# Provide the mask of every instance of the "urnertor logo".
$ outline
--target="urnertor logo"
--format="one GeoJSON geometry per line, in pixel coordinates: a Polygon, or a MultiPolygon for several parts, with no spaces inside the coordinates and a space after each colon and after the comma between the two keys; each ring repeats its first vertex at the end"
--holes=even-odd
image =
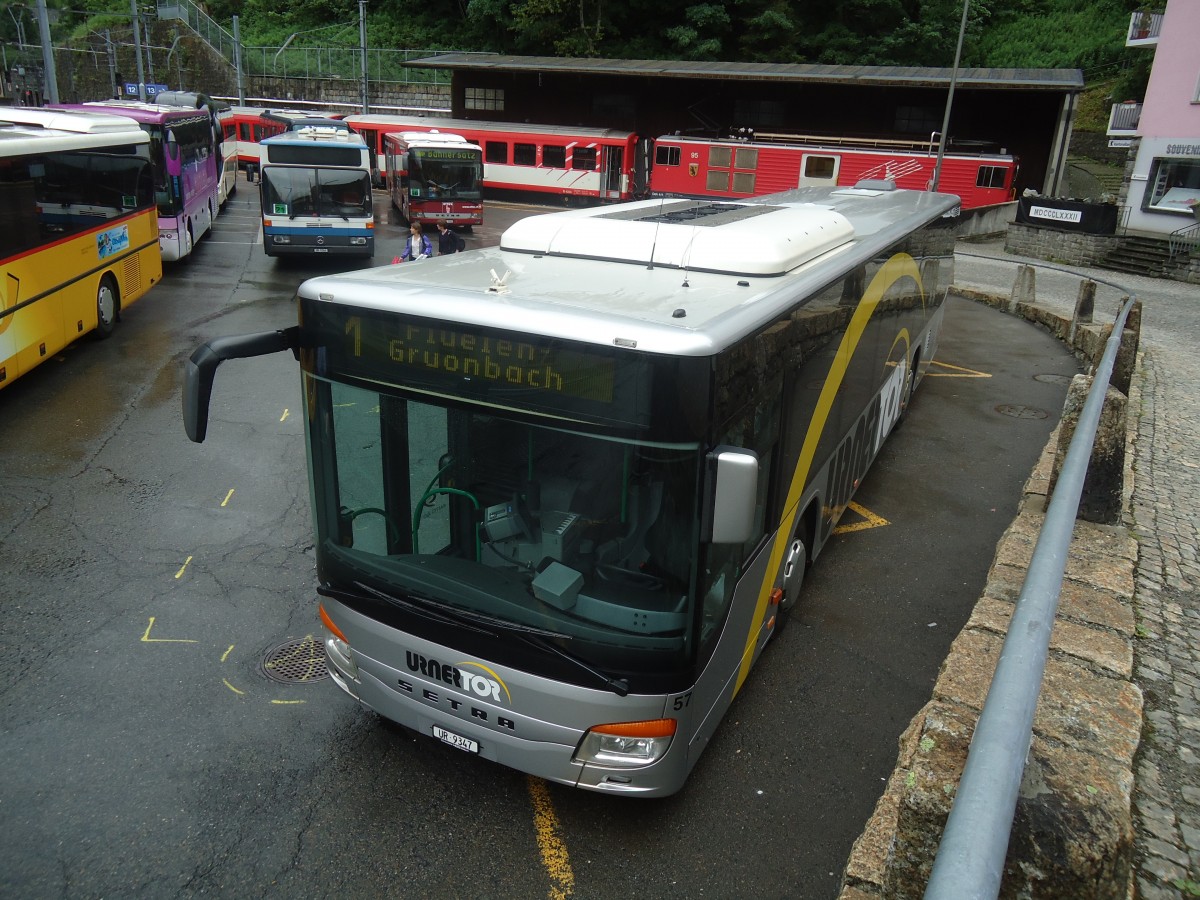
{"type": "Polygon", "coordinates": [[[406,664],[411,672],[421,674],[434,681],[438,681],[485,699],[491,699],[498,703],[507,701],[511,706],[511,694],[502,679],[491,669],[479,662],[465,661],[454,664],[443,663],[411,651],[406,651],[406,664]],[[464,671],[462,667],[470,667],[483,671],[486,675],[464,671]],[[505,701],[500,697],[503,690],[505,701]]]}

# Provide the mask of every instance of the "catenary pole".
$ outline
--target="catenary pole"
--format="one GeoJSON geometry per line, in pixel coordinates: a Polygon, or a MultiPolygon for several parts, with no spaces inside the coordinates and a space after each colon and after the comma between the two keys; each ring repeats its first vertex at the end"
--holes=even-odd
{"type": "Polygon", "coordinates": [[[949,89],[939,141],[938,150],[934,170],[929,189],[934,192],[938,190],[942,165],[946,144],[951,112],[962,48],[968,16],[969,0],[963,0],[963,10],[951,75],[949,89]]]}

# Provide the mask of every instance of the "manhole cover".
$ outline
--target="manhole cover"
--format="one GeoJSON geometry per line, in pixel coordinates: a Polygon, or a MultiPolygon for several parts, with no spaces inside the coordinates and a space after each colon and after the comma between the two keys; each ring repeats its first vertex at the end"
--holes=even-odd
{"type": "Polygon", "coordinates": [[[1040,374],[1033,376],[1035,380],[1043,383],[1056,384],[1069,384],[1073,381],[1072,376],[1059,374],[1048,373],[1046,374],[1040,374]]]}
{"type": "Polygon", "coordinates": [[[262,671],[269,678],[280,683],[304,683],[320,680],[329,677],[326,658],[322,644],[314,636],[310,635],[300,639],[290,640],[277,646],[267,652],[261,665],[262,671]]]}
{"type": "Polygon", "coordinates": [[[1010,404],[1002,404],[995,407],[995,411],[1001,414],[1015,418],[1022,419],[1045,419],[1049,415],[1047,411],[1037,408],[1020,405],[1010,404]]]}

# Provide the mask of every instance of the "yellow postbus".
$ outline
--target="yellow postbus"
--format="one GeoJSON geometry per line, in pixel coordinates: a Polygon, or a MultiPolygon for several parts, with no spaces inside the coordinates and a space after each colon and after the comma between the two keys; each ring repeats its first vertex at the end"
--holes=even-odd
{"type": "Polygon", "coordinates": [[[0,109],[0,390],[84,334],[109,337],[122,312],[163,277],[148,137],[132,119],[105,114],[11,107],[0,109]]]}

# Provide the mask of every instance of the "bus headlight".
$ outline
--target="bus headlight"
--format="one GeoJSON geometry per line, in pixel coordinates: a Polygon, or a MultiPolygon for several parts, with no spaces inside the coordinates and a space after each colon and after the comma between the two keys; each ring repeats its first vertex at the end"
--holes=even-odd
{"type": "Polygon", "coordinates": [[[357,237],[351,237],[350,241],[351,245],[357,245],[362,246],[366,245],[367,241],[366,237],[359,236],[357,237]]]}
{"type": "Polygon", "coordinates": [[[325,649],[330,661],[344,676],[357,681],[357,667],[349,644],[340,630],[332,621],[322,606],[319,605],[319,614],[327,632],[324,643],[325,649]]]}
{"type": "Polygon", "coordinates": [[[277,244],[290,244],[290,236],[286,235],[274,235],[273,238],[273,242],[277,244]]]}
{"type": "Polygon", "coordinates": [[[631,768],[648,765],[658,760],[668,751],[678,723],[673,719],[659,719],[647,721],[620,723],[595,726],[586,733],[574,756],[574,761],[606,766],[631,768]]]}

